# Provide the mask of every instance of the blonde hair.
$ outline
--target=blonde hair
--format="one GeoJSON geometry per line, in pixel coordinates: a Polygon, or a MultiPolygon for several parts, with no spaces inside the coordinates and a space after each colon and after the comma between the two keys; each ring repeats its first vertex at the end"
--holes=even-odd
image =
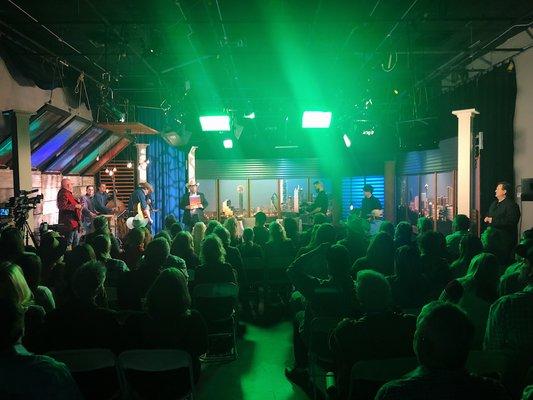
{"type": "Polygon", "coordinates": [[[199,256],[201,252],[202,242],[205,236],[206,228],[206,224],[200,221],[201,222],[196,222],[192,229],[193,243],[194,252],[199,256]]]}
{"type": "Polygon", "coordinates": [[[33,296],[24,276],[21,268],[16,264],[9,262],[2,262],[0,265],[0,299],[5,299],[10,301],[19,306],[28,306],[31,302],[33,296]]]}

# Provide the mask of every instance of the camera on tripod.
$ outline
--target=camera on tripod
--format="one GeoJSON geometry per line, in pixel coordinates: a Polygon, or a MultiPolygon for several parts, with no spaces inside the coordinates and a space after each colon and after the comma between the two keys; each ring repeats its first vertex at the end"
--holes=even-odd
{"type": "Polygon", "coordinates": [[[14,196],[9,199],[9,202],[0,208],[0,218],[9,219],[13,220],[17,228],[23,229],[29,214],[29,211],[35,209],[39,203],[44,199],[42,194],[30,197],[30,195],[39,191],[39,189],[34,189],[32,190],[20,190],[18,196],[14,196]]]}

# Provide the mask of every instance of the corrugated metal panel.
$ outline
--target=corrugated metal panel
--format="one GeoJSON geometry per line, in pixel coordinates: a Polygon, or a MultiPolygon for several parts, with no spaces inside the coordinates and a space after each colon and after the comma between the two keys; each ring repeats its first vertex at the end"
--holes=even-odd
{"type": "Polygon", "coordinates": [[[383,175],[379,175],[377,176],[359,176],[343,178],[342,181],[342,208],[343,218],[347,218],[350,213],[350,206],[357,208],[361,208],[364,194],[363,189],[364,185],[368,184],[372,185],[374,189],[373,194],[381,201],[383,208],[385,203],[385,184],[383,175]]]}
{"type": "Polygon", "coordinates": [[[408,152],[399,157],[397,172],[399,174],[423,174],[427,173],[449,171],[457,169],[457,137],[456,137],[440,141],[439,149],[408,152]]]}
{"type": "Polygon", "coordinates": [[[297,178],[312,176],[324,176],[318,159],[305,158],[307,159],[239,159],[232,160],[216,159],[199,159],[196,163],[196,179],[256,179],[297,178]]]}

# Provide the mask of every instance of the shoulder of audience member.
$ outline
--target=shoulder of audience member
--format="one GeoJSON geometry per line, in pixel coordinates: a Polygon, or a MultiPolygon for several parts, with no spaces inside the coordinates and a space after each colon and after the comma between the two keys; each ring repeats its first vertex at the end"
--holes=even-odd
{"type": "Polygon", "coordinates": [[[175,255],[169,254],[168,258],[167,259],[167,264],[166,266],[179,268],[184,269],[186,268],[186,261],[181,258],[175,255]]]}
{"type": "Polygon", "coordinates": [[[48,356],[42,355],[32,355],[32,370],[31,372],[32,382],[27,384],[35,384],[40,386],[40,398],[47,399],[80,399],[81,395],[66,365],[48,356]]]}

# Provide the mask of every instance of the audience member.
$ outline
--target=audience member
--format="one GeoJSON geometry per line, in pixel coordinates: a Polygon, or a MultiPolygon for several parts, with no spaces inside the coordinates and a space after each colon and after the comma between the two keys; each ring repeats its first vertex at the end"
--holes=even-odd
{"type": "Polygon", "coordinates": [[[138,264],[142,257],[144,252],[144,248],[145,230],[141,228],[134,228],[127,234],[124,246],[124,250],[122,254],[122,259],[127,265],[130,270],[135,270],[138,266],[138,264]]]}
{"type": "Polygon", "coordinates": [[[533,248],[533,239],[523,239],[515,249],[515,262],[509,266],[507,268],[501,276],[499,286],[499,295],[502,296],[518,292],[523,290],[527,284],[527,275],[528,267],[526,257],[530,248],[533,248]]]}
{"type": "Polygon", "coordinates": [[[366,269],[371,269],[381,273],[386,276],[392,275],[394,268],[394,245],[393,238],[388,234],[384,232],[379,232],[371,241],[367,250],[366,256],[360,258],[353,264],[353,275],[355,276],[357,272],[366,269]]]}
{"type": "Polygon", "coordinates": [[[507,265],[509,261],[510,251],[509,246],[507,242],[508,236],[504,233],[496,228],[489,226],[481,235],[481,239],[483,246],[484,251],[494,254],[498,258],[500,265],[507,265]],[[508,253],[508,249],[509,249],[509,255],[508,253]]]}
{"type": "Polygon", "coordinates": [[[42,278],[45,285],[51,287],[55,286],[56,281],[59,280],[63,269],[63,259],[67,246],[67,242],[58,232],[52,231],[48,231],[41,237],[40,244],[38,251],[38,255],[40,256],[42,264],[42,278]]]}
{"type": "Polygon", "coordinates": [[[482,399],[509,399],[508,395],[500,384],[490,379],[478,377],[466,371],[465,366],[470,349],[474,333],[474,328],[465,313],[453,304],[435,301],[425,306],[417,320],[416,330],[413,345],[420,366],[404,377],[387,383],[381,388],[376,396],[376,400],[408,399],[412,400],[439,399],[461,400],[482,399]]]}
{"type": "Polygon", "coordinates": [[[216,227],[221,226],[221,223],[217,220],[209,220],[208,224],[207,224],[204,237],[209,235],[213,233],[216,227]]]}
{"type": "MultiPolygon", "coordinates": [[[[125,329],[127,336],[128,348],[173,348],[185,350],[189,353],[193,362],[194,376],[198,379],[200,372],[199,356],[207,351],[207,330],[204,320],[197,310],[191,310],[191,299],[187,286],[187,279],[181,271],[175,268],[169,268],[161,272],[148,291],[146,297],[146,312],[139,314],[134,314],[126,320],[125,329]]],[[[184,232],[179,233],[177,237],[184,232]]]]}
{"type": "Polygon", "coordinates": [[[293,344],[295,363],[294,368],[285,371],[287,377],[292,380],[298,380],[302,376],[303,370],[307,365],[307,344],[311,320],[317,316],[334,317],[350,317],[359,314],[354,283],[350,275],[350,258],[347,249],[343,246],[338,244],[331,246],[329,242],[324,242],[314,249],[297,258],[287,269],[287,274],[297,290],[305,297],[306,303],[305,311],[296,313],[294,319],[293,344]],[[324,280],[308,272],[307,265],[315,258],[326,258],[328,278],[324,280]],[[330,294],[324,297],[326,293],[330,294]]]}
{"type": "Polygon", "coordinates": [[[24,244],[24,239],[22,234],[20,230],[14,227],[7,227],[2,230],[0,234],[0,248],[3,250],[0,254],[0,261],[13,261],[25,251],[24,244]]]}
{"type": "Polygon", "coordinates": [[[481,253],[473,258],[471,262],[466,276],[451,281],[446,287],[441,295],[440,300],[453,302],[465,311],[475,328],[473,344],[473,349],[481,349],[490,306],[498,297],[499,267],[497,258],[493,254],[487,253],[481,253]]]}
{"type": "Polygon", "coordinates": [[[202,242],[205,236],[206,229],[206,225],[202,222],[200,221],[195,223],[192,230],[193,241],[194,251],[197,256],[200,256],[202,242]]]}
{"type": "Polygon", "coordinates": [[[402,246],[410,246],[416,248],[415,243],[413,239],[413,228],[409,222],[405,221],[402,221],[396,225],[394,236],[394,248],[397,249],[402,246]]]}
{"type": "Polygon", "coordinates": [[[84,240],[86,244],[93,246],[93,240],[99,235],[105,235],[109,237],[111,242],[111,248],[110,253],[111,257],[116,259],[120,258],[121,253],[120,249],[120,245],[118,241],[112,234],[109,228],[109,223],[107,217],[103,215],[100,215],[93,220],[94,231],[86,235],[84,240]]]}
{"type": "Polygon", "coordinates": [[[243,259],[248,258],[257,258],[255,257],[263,258],[263,252],[262,247],[254,243],[254,234],[252,228],[245,228],[243,232],[243,243],[238,246],[239,251],[243,259]]]}
{"type": "Polygon", "coordinates": [[[123,260],[115,259],[110,257],[111,241],[108,235],[98,235],[93,239],[93,243],[96,259],[102,263],[106,268],[106,286],[117,287],[122,275],[130,270],[129,269],[123,260]]]}
{"type": "Polygon", "coordinates": [[[384,276],[377,272],[370,270],[358,271],[356,283],[356,292],[359,305],[363,315],[360,319],[344,319],[335,329],[330,338],[330,346],[335,356],[337,371],[336,377],[341,399],[345,398],[348,392],[351,368],[357,362],[363,360],[414,356],[412,345],[416,322],[416,316],[392,312],[391,289],[384,276]]]}
{"type": "Polygon", "coordinates": [[[162,238],[166,240],[169,244],[170,245],[172,244],[173,238],[170,233],[164,230],[162,230],[153,236],[153,239],[162,238]]]}
{"type": "Polygon", "coordinates": [[[191,234],[187,231],[181,231],[175,236],[171,246],[171,254],[179,257],[185,261],[186,266],[188,270],[195,270],[200,264],[200,258],[195,254],[193,246],[193,238],[191,234]]]}
{"type": "Polygon", "coordinates": [[[483,246],[480,239],[476,236],[472,234],[467,234],[462,236],[459,245],[459,258],[452,262],[450,269],[453,277],[457,279],[463,277],[466,273],[473,257],[479,254],[483,251],[483,246]]]}
{"type": "Polygon", "coordinates": [[[63,364],[47,356],[35,355],[27,351],[21,342],[25,327],[24,323],[25,313],[24,300],[29,301],[31,294],[29,288],[25,291],[28,297],[19,302],[4,298],[0,300],[0,354],[0,397],[6,399],[51,400],[70,400],[81,399],[82,397],[67,367],[63,364]]]}
{"type": "Polygon", "coordinates": [[[432,218],[428,217],[419,217],[417,221],[417,231],[418,237],[419,237],[424,234],[424,233],[433,231],[434,226],[434,222],[432,218]]]}
{"type": "Polygon", "coordinates": [[[225,261],[226,253],[222,242],[217,235],[213,234],[206,236],[202,245],[201,257],[201,264],[196,271],[195,280],[195,285],[207,283],[237,283],[237,274],[231,265],[225,261]]]}
{"type": "Polygon", "coordinates": [[[382,223],[380,224],[378,232],[384,232],[390,235],[392,239],[393,238],[394,238],[395,229],[393,224],[389,221],[382,221],[382,223]]]}
{"type": "Polygon", "coordinates": [[[270,238],[268,242],[264,245],[265,256],[267,259],[275,257],[279,257],[292,258],[296,255],[296,251],[292,242],[292,240],[287,238],[285,231],[282,225],[276,221],[272,221],[269,226],[269,232],[270,238]]]}
{"type": "MultiPolygon", "coordinates": [[[[60,306],[69,302],[73,296],[71,285],[73,276],[76,270],[82,265],[87,262],[97,260],[93,248],[87,244],[83,244],[75,247],[71,250],[65,253],[65,257],[64,258],[65,262],[61,271],[61,273],[55,283],[54,288],[54,292],[56,303],[60,306]]],[[[101,298],[97,298],[98,304],[103,306],[101,298]]]]}
{"type": "Polygon", "coordinates": [[[227,229],[230,234],[230,245],[234,247],[236,247],[242,243],[242,239],[239,234],[238,231],[237,219],[234,217],[229,217],[224,223],[224,227],[227,229]]]}
{"type": "Polygon", "coordinates": [[[164,230],[168,233],[170,234],[171,228],[174,223],[178,222],[174,214],[169,214],[165,216],[164,221],[164,230]]]}
{"type": "Polygon", "coordinates": [[[260,211],[255,214],[255,225],[253,229],[254,233],[255,243],[263,247],[269,239],[269,231],[265,226],[267,218],[264,212],[260,211]]]}
{"type": "Polygon", "coordinates": [[[230,235],[228,230],[224,226],[220,225],[214,229],[214,234],[218,236],[223,244],[226,255],[225,256],[225,261],[231,265],[237,272],[239,274],[242,272],[243,264],[242,258],[237,248],[230,245],[230,235]]]}
{"type": "Polygon", "coordinates": [[[347,226],[347,233],[345,238],[338,241],[338,244],[342,245],[346,247],[350,255],[350,260],[352,265],[358,258],[365,257],[368,246],[368,241],[365,235],[363,225],[363,220],[360,218],[353,215],[348,219],[347,226]]]}
{"type": "Polygon", "coordinates": [[[42,307],[47,312],[52,311],[55,307],[54,296],[48,287],[40,285],[41,281],[41,270],[42,266],[40,257],[34,253],[26,252],[18,256],[19,257],[14,261],[21,267],[26,281],[33,295],[33,300],[35,304],[42,307]]]}
{"type": "Polygon", "coordinates": [[[425,304],[427,295],[425,281],[422,275],[420,263],[420,257],[417,249],[412,246],[404,245],[397,249],[395,255],[395,272],[393,276],[386,277],[391,287],[393,303],[405,311],[418,310],[425,304]]]}
{"type": "Polygon", "coordinates": [[[96,301],[97,295],[105,291],[104,286],[106,274],[106,267],[97,261],[90,261],[77,268],[72,278],[72,287],[73,297],[66,305],[61,305],[53,311],[47,314],[44,326],[35,342],[35,350],[41,352],[55,350],[93,348],[104,348],[111,349],[117,352],[122,348],[122,333],[114,311],[97,306],[96,301]]]}
{"type": "Polygon", "coordinates": [[[446,252],[445,238],[440,232],[428,231],[421,235],[418,240],[419,247],[422,273],[427,282],[428,298],[430,300],[437,299],[444,288],[452,278],[445,256],[446,252]]]}
{"type": "Polygon", "coordinates": [[[533,248],[529,248],[526,257],[526,262],[527,266],[524,271],[524,275],[527,283],[526,287],[522,291],[500,297],[490,308],[484,339],[484,348],[488,350],[509,350],[524,356],[528,360],[533,359],[533,248]]]}
{"type": "Polygon", "coordinates": [[[287,238],[291,239],[297,252],[301,246],[300,235],[298,227],[298,223],[296,219],[291,217],[287,217],[283,219],[283,226],[285,230],[287,238]]]}
{"type": "Polygon", "coordinates": [[[458,259],[460,255],[460,248],[459,248],[461,240],[463,237],[469,234],[470,224],[470,219],[465,214],[459,214],[454,217],[452,224],[452,231],[454,232],[446,236],[446,243],[449,259],[451,261],[458,259]]]}
{"type": "MultiPolygon", "coordinates": [[[[297,258],[318,248],[323,244],[331,245],[336,242],[336,231],[332,224],[324,223],[323,224],[317,225],[311,241],[307,246],[301,247],[296,256],[297,258]]],[[[311,257],[307,257],[306,273],[312,276],[324,279],[328,279],[328,273],[327,260],[324,252],[317,252],[313,252],[311,257]]]]}
{"type": "Polygon", "coordinates": [[[171,241],[179,232],[183,231],[183,228],[181,223],[179,222],[175,222],[175,223],[171,225],[169,233],[170,239],[171,241]]]}

